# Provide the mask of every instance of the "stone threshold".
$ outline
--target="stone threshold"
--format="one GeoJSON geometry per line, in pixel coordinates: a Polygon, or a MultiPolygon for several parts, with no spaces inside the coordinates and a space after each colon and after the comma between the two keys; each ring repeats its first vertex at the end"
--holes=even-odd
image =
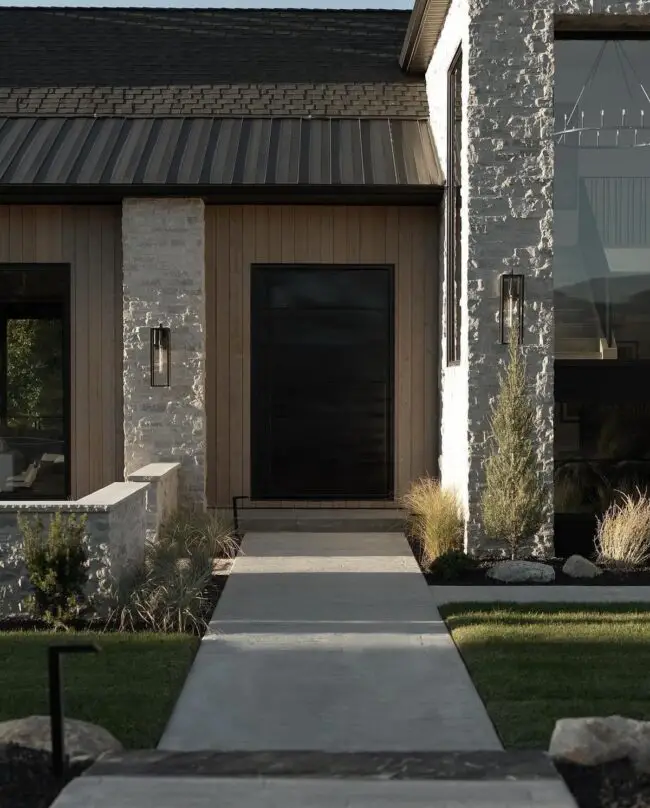
{"type": "Polygon", "coordinates": [[[582,603],[589,604],[608,603],[650,603],[650,586],[582,585],[561,585],[546,584],[509,586],[509,585],[470,586],[434,585],[429,586],[435,605],[440,606],[453,603],[494,603],[498,602],[523,604],[530,603],[582,603]]]}
{"type": "Polygon", "coordinates": [[[308,751],[238,752],[169,752],[160,750],[112,753],[102,758],[86,771],[83,776],[159,777],[296,778],[479,781],[528,781],[561,779],[548,755],[540,751],[526,750],[512,751],[373,753],[362,752],[332,753],[308,751]]]}

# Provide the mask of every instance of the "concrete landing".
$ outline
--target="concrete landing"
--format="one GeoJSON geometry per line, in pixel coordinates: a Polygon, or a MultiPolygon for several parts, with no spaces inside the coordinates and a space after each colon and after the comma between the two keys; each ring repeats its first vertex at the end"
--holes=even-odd
{"type": "Polygon", "coordinates": [[[369,533],[250,533],[245,536],[240,554],[172,716],[158,748],[177,751],[312,750],[329,752],[499,750],[501,743],[441,618],[403,534],[369,533]]]}

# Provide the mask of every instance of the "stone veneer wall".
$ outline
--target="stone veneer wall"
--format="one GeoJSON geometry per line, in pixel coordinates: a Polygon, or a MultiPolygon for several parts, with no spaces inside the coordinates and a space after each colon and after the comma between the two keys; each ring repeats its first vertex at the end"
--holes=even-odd
{"type": "Polygon", "coordinates": [[[136,471],[128,477],[129,481],[148,483],[146,498],[147,524],[146,535],[147,541],[156,541],[161,524],[178,509],[178,482],[180,463],[152,463],[136,471]]]}
{"type": "MultiPolygon", "coordinates": [[[[463,272],[463,286],[461,292],[461,363],[453,366],[447,366],[447,324],[445,308],[441,306],[441,452],[439,462],[441,480],[444,486],[457,490],[468,516],[468,383],[467,360],[467,274],[463,272]]],[[[448,111],[447,84],[449,67],[461,43],[465,54],[467,49],[468,29],[468,0],[452,0],[443,29],[426,76],[426,82],[432,129],[438,148],[438,155],[443,171],[447,176],[447,137],[448,111]]],[[[446,268],[447,264],[447,214],[445,197],[445,212],[441,219],[440,243],[442,247],[440,262],[442,282],[442,301],[446,300],[447,292],[446,268]]],[[[464,58],[462,69],[463,109],[467,107],[468,95],[467,62],[464,58]]],[[[461,154],[461,178],[464,187],[467,180],[467,153],[464,149],[461,154]]],[[[463,227],[461,257],[465,266],[467,253],[467,228],[463,227]]]]}
{"type": "Polygon", "coordinates": [[[45,527],[56,512],[87,516],[86,532],[90,565],[88,592],[96,592],[106,572],[117,578],[125,571],[141,564],[144,558],[147,483],[128,482],[112,484],[76,502],[0,502],[0,614],[15,611],[29,590],[27,573],[19,551],[22,539],[18,524],[18,514],[33,518],[41,518],[45,527]]]}
{"type": "Polygon", "coordinates": [[[125,478],[140,467],[156,460],[181,461],[180,487],[183,498],[201,506],[205,505],[205,286],[204,205],[201,199],[165,199],[126,199],[123,204],[123,312],[124,350],[123,355],[125,478]],[[150,387],[149,329],[160,323],[171,328],[171,388],[150,387]]]}
{"type": "Polygon", "coordinates": [[[490,405],[498,388],[498,369],[508,350],[499,344],[499,276],[506,271],[525,274],[525,351],[531,390],[537,409],[537,448],[544,482],[548,485],[547,521],[536,543],[537,552],[548,553],[552,548],[553,485],[554,331],[553,306],[553,152],[554,14],[585,14],[629,15],[650,13],[649,0],[453,0],[445,25],[427,74],[432,120],[441,159],[446,157],[446,128],[435,119],[446,118],[446,71],[458,45],[463,44],[466,94],[463,152],[463,241],[464,291],[461,366],[443,371],[442,451],[441,466],[443,483],[459,488],[467,509],[466,546],[471,553],[488,550],[481,532],[480,505],[490,405]]]}

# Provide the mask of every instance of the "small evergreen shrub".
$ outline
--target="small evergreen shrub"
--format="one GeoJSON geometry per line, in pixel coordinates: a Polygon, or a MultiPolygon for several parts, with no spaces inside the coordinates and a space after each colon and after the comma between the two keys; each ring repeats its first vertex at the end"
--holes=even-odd
{"type": "Polygon", "coordinates": [[[461,516],[461,505],[455,492],[442,488],[437,480],[430,478],[422,478],[411,485],[409,492],[403,498],[403,503],[409,512],[409,522],[412,535],[419,545],[422,554],[421,561],[423,566],[427,567],[436,559],[448,551],[462,548],[463,538],[463,522],[461,516]]]}
{"type": "Polygon", "coordinates": [[[478,562],[465,554],[464,550],[458,549],[453,549],[447,551],[434,560],[429,567],[429,572],[433,577],[442,581],[452,581],[456,580],[466,573],[473,570],[478,566],[478,562]]]}
{"type": "Polygon", "coordinates": [[[483,525],[489,539],[507,544],[511,558],[515,559],[521,542],[532,539],[543,523],[546,492],[539,476],[537,459],[534,444],[535,412],[527,392],[525,363],[515,335],[510,340],[509,358],[505,373],[501,374],[499,394],[492,408],[490,441],[491,451],[485,465],[485,485],[482,496],[483,525]]]}
{"type": "Polygon", "coordinates": [[[34,590],[26,604],[27,610],[37,617],[58,621],[64,621],[75,616],[84,600],[84,587],[88,579],[88,556],[85,545],[86,515],[78,517],[74,514],[64,514],[57,512],[50,521],[46,531],[40,518],[31,519],[22,515],[18,517],[18,524],[23,537],[25,560],[30,583],[34,590]]]}

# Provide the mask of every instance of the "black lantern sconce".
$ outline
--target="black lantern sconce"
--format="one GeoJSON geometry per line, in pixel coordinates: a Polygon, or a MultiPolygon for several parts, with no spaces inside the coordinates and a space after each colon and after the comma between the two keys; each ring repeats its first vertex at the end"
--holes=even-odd
{"type": "Polygon", "coordinates": [[[170,356],[171,352],[170,339],[170,329],[161,325],[150,329],[150,355],[151,387],[170,387],[170,356]]]}
{"type": "Polygon", "coordinates": [[[520,274],[503,274],[501,278],[501,309],[500,314],[501,344],[509,344],[511,334],[516,334],[519,345],[523,342],[524,284],[524,276],[520,274]]]}

